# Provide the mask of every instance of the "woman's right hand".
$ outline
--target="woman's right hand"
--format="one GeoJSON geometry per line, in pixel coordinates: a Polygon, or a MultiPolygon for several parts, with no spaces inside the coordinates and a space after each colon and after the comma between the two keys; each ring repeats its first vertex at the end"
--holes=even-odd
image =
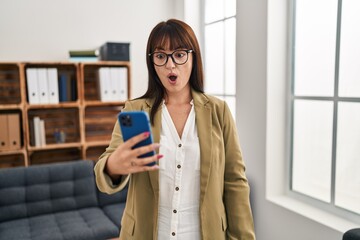
{"type": "Polygon", "coordinates": [[[106,164],[106,171],[112,179],[116,179],[121,175],[126,175],[132,173],[142,172],[147,171],[151,171],[159,169],[159,165],[147,166],[147,164],[154,162],[163,157],[162,155],[156,154],[153,156],[143,158],[139,158],[139,156],[152,151],[159,148],[161,146],[157,143],[149,144],[149,145],[133,149],[132,148],[138,143],[142,141],[150,136],[150,132],[144,132],[129,139],[122,144],[119,145],[116,149],[109,157],[106,164]]]}

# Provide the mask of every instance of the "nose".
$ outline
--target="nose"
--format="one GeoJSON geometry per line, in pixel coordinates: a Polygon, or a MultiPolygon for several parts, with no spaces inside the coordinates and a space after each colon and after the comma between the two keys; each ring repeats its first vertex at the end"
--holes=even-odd
{"type": "Polygon", "coordinates": [[[173,59],[172,55],[168,54],[170,55],[167,55],[167,59],[168,58],[165,67],[170,69],[175,68],[175,63],[173,59]]]}

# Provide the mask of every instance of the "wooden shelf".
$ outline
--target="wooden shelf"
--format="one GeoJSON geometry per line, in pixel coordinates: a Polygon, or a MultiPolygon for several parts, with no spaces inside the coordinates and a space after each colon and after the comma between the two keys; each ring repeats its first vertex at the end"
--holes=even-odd
{"type": "Polygon", "coordinates": [[[96,141],[88,142],[84,144],[85,148],[93,147],[102,146],[108,146],[110,142],[111,141],[106,140],[104,141],[96,141]]]}
{"type": "Polygon", "coordinates": [[[82,146],[83,145],[79,142],[80,143],[65,143],[53,144],[49,144],[42,146],[38,147],[30,146],[27,148],[29,152],[42,151],[57,149],[75,148],[81,148],[82,146]]]}
{"type": "MultiPolygon", "coordinates": [[[[83,105],[86,107],[89,106],[104,106],[104,102],[96,100],[94,101],[84,101],[83,105]]],[[[106,105],[109,106],[118,106],[122,105],[121,106],[125,104],[125,102],[106,102],[106,105]]]]}
{"type": "Polygon", "coordinates": [[[78,107],[80,106],[80,102],[78,101],[74,102],[64,102],[56,104],[28,104],[26,105],[27,109],[48,109],[65,108],[71,108],[78,107]]]}
{"type": "Polygon", "coordinates": [[[14,110],[19,109],[19,110],[23,109],[23,105],[21,104],[9,104],[7,105],[0,105],[0,110],[14,110]]]}
{"type": "Polygon", "coordinates": [[[84,63],[62,62],[53,62],[4,62],[0,63],[0,115],[6,115],[15,113],[19,115],[20,146],[18,150],[0,149],[0,168],[7,167],[26,166],[38,164],[86,159],[91,159],[96,161],[108,145],[110,141],[112,131],[118,115],[126,101],[101,101],[102,97],[99,93],[100,84],[99,68],[126,68],[127,76],[126,83],[127,99],[130,98],[131,86],[130,63],[121,61],[104,61],[84,63]],[[65,76],[67,80],[66,84],[71,84],[72,93],[68,93],[67,98],[60,99],[59,103],[29,104],[27,72],[28,68],[57,68],[58,80],[65,76]],[[42,146],[36,146],[35,141],[34,117],[39,117],[44,123],[44,133],[46,144],[42,146]],[[60,130],[65,137],[60,144],[56,135],[60,130]]]}
{"type": "Polygon", "coordinates": [[[25,154],[26,152],[25,148],[21,148],[23,149],[13,150],[0,150],[0,154],[4,156],[8,155],[21,154],[25,154]]]}

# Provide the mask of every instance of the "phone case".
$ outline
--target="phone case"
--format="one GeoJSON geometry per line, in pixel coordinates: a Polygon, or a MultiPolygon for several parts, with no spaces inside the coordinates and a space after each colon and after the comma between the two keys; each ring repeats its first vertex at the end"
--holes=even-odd
{"type": "MultiPolygon", "coordinates": [[[[139,111],[134,111],[130,112],[121,112],[118,116],[121,131],[123,136],[123,140],[126,141],[136,135],[146,132],[150,132],[150,136],[146,139],[140,142],[133,147],[133,149],[139,147],[148,145],[152,143],[153,143],[149,118],[147,112],[139,111]]],[[[140,158],[147,157],[155,155],[155,151],[153,151],[139,156],[140,158]]],[[[152,166],[157,162],[153,162],[153,163],[148,164],[148,166],[152,166]]]]}

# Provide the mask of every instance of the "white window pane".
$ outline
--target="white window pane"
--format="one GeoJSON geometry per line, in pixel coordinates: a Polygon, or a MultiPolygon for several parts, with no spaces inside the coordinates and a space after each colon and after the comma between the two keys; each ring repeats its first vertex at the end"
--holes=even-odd
{"type": "Polygon", "coordinates": [[[337,9],[337,0],[303,0],[301,1],[296,1],[295,52],[294,80],[295,82],[295,95],[314,96],[333,96],[334,90],[334,82],[336,43],[337,9]]]}
{"type": "Polygon", "coordinates": [[[226,0],[224,1],[225,5],[225,17],[231,17],[236,15],[236,0],[226,0]]]}
{"type": "Polygon", "coordinates": [[[208,23],[223,19],[224,17],[224,1],[226,0],[205,0],[205,23],[208,23]]]}
{"type": "Polygon", "coordinates": [[[225,100],[227,103],[234,119],[235,119],[236,115],[236,100],[235,96],[227,96],[226,95],[225,100]]]}
{"type": "Polygon", "coordinates": [[[219,22],[217,23],[205,26],[205,40],[206,38],[205,47],[205,92],[212,94],[224,94],[224,37],[224,22],[219,22]]]}
{"type": "Polygon", "coordinates": [[[304,100],[295,100],[294,105],[293,159],[292,180],[292,189],[317,199],[330,202],[331,192],[331,168],[332,146],[333,112],[333,103],[326,101],[304,100]]]}
{"type": "Polygon", "coordinates": [[[341,36],[339,76],[339,96],[348,97],[360,97],[360,27],[357,26],[360,21],[360,0],[343,0],[342,3],[341,36]]]}
{"type": "Polygon", "coordinates": [[[343,102],[339,102],[338,109],[338,122],[337,135],[336,174],[335,197],[335,203],[336,205],[355,212],[360,213],[360,173],[359,175],[360,167],[360,103],[343,102]]]}
{"type": "Polygon", "coordinates": [[[235,68],[236,60],[236,53],[235,49],[236,43],[236,18],[232,18],[225,21],[225,75],[225,92],[227,95],[232,94],[230,95],[235,95],[236,87],[236,80],[235,82],[236,76],[235,77],[236,72],[236,66],[235,68]]]}

